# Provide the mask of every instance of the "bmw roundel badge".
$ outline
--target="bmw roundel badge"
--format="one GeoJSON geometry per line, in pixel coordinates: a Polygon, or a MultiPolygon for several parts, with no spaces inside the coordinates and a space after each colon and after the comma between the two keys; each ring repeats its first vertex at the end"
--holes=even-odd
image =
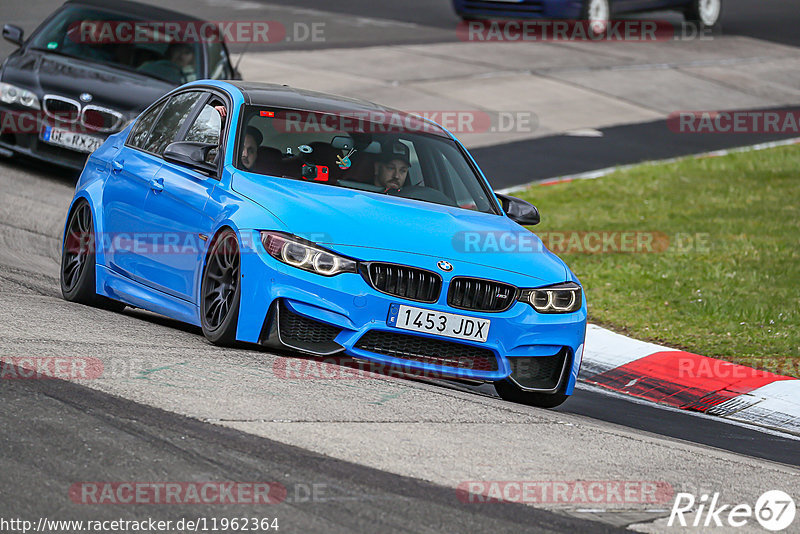
{"type": "Polygon", "coordinates": [[[442,271],[449,272],[453,270],[453,266],[449,262],[442,260],[437,263],[438,268],[442,270],[442,271]]]}

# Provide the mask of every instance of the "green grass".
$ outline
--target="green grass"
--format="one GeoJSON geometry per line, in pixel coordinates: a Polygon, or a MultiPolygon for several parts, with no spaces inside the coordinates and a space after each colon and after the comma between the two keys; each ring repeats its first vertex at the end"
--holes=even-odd
{"type": "Polygon", "coordinates": [[[668,164],[646,164],[593,180],[582,180],[547,186],[533,186],[517,195],[537,205],[542,215],[542,224],[532,228],[536,233],[563,231],[622,231],[661,232],[671,240],[665,251],[653,253],[559,253],[585,285],[591,321],[630,336],[787,375],[800,376],[800,158],[800,145],[786,147],[703,159],[691,158],[668,164]],[[701,237],[700,247],[687,246],[686,235],[701,237]]]}

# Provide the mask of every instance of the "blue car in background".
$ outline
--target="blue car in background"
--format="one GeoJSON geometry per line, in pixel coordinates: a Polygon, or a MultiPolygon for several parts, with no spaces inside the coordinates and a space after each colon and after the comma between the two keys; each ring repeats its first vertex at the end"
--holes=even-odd
{"type": "Polygon", "coordinates": [[[476,20],[495,17],[521,19],[525,18],[582,20],[595,21],[606,21],[619,14],[626,13],[659,10],[677,10],[683,12],[687,21],[692,22],[703,28],[713,29],[718,25],[722,10],[722,0],[453,0],[455,12],[464,20],[476,20]]]}
{"type": "Polygon", "coordinates": [[[581,362],[588,313],[581,285],[570,269],[523,226],[539,223],[537,208],[516,198],[495,194],[466,149],[447,131],[426,119],[365,102],[273,85],[205,80],[183,85],[154,103],[123,131],[113,135],[90,156],[78,182],[65,224],[60,283],[65,300],[118,310],[131,305],[199,326],[211,342],[223,345],[245,343],[317,356],[343,355],[409,373],[494,384],[502,398],[543,407],[558,406],[573,392],[581,362]]]}

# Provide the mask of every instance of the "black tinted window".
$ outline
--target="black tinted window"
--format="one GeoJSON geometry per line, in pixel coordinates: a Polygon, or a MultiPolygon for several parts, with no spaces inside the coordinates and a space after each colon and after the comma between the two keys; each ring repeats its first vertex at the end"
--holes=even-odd
{"type": "Polygon", "coordinates": [[[166,39],[164,29],[159,33],[157,27],[144,20],[93,7],[67,5],[56,14],[30,41],[31,48],[79,58],[85,61],[104,63],[131,70],[178,85],[204,77],[202,72],[203,44],[199,39],[186,39],[177,43],[166,39]]]}
{"type": "Polygon", "coordinates": [[[198,91],[183,93],[173,96],[166,105],[163,112],[154,127],[151,134],[142,148],[146,151],[154,154],[161,155],[166,147],[174,140],[178,131],[190,113],[197,100],[204,94],[198,91]]]}
{"type": "Polygon", "coordinates": [[[273,177],[288,178],[382,194],[487,213],[496,213],[496,205],[484,180],[474,169],[455,141],[449,138],[441,128],[420,118],[397,112],[366,114],[360,111],[347,111],[328,113],[246,106],[239,131],[235,164],[241,170],[273,177]]]}
{"type": "Polygon", "coordinates": [[[129,138],[129,144],[137,148],[142,148],[146,142],[152,126],[166,103],[166,101],[149,110],[138,119],[131,132],[129,138]]]}

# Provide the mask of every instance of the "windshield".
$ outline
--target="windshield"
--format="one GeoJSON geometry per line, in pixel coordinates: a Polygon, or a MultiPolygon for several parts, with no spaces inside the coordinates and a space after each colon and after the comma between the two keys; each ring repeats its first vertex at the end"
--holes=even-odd
{"type": "Polygon", "coordinates": [[[163,32],[158,32],[159,24],[151,24],[128,16],[80,6],[66,6],[32,38],[30,46],[34,48],[89,61],[107,64],[140,73],[179,85],[202,77],[202,44],[200,40],[179,42],[172,40],[163,32]],[[133,27],[130,22],[144,23],[133,27]]]}
{"type": "Polygon", "coordinates": [[[396,196],[487,213],[496,213],[496,207],[482,181],[455,142],[439,128],[413,116],[399,113],[371,113],[353,112],[319,113],[252,106],[245,106],[237,143],[238,151],[235,164],[239,169],[264,175],[287,178],[396,196]]]}

